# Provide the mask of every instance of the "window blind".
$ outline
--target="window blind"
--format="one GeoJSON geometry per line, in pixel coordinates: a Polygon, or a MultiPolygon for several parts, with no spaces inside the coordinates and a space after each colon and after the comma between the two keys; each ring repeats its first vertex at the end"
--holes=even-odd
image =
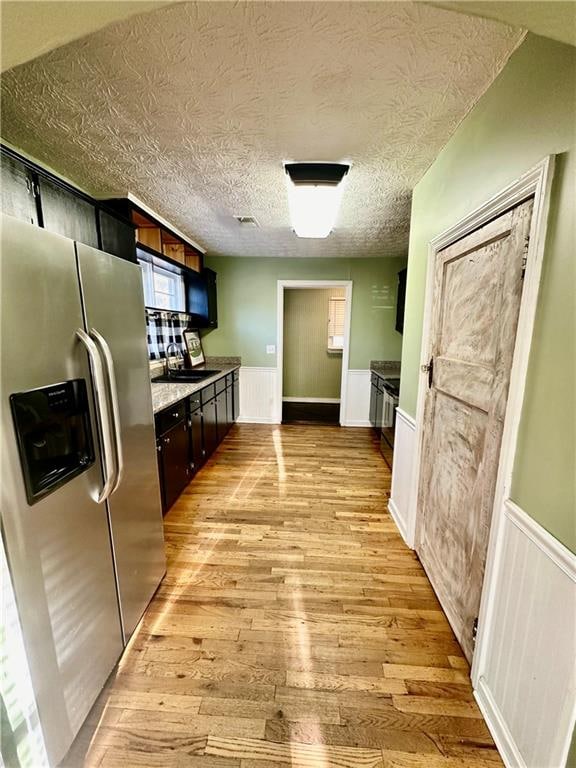
{"type": "Polygon", "coordinates": [[[339,351],[343,349],[344,337],[345,313],[345,297],[330,297],[329,302],[328,331],[328,350],[333,351],[337,350],[339,351]]]}

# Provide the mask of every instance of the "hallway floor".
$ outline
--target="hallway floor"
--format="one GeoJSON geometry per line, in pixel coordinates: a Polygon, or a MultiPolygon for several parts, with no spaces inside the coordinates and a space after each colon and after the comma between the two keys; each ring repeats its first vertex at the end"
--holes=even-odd
{"type": "Polygon", "coordinates": [[[386,509],[391,475],[369,430],[326,427],[236,425],[213,457],[165,518],[169,570],[139,629],[64,764],[68,766],[200,768],[416,768],[493,768],[502,764],[472,694],[466,662],[416,556],[404,545],[386,509]]]}

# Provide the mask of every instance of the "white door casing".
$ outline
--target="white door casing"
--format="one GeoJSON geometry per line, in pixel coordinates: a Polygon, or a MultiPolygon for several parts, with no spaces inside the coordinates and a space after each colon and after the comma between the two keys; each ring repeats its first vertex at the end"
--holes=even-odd
{"type": "MultiPolygon", "coordinates": [[[[430,359],[433,280],[435,261],[438,252],[531,196],[535,197],[524,281],[500,453],[500,458],[492,516],[492,520],[479,615],[478,631],[471,673],[473,684],[477,687],[486,667],[490,636],[493,630],[495,594],[502,550],[504,502],[510,495],[511,482],[522,407],[542,269],[555,158],[551,154],[454,225],[438,235],[429,243],[423,328],[420,363],[425,366],[430,359]]],[[[426,376],[421,374],[416,413],[416,429],[407,530],[408,541],[413,546],[419,514],[417,490],[420,470],[423,434],[423,417],[427,386],[426,376]]]]}
{"type": "Polygon", "coordinates": [[[340,280],[277,280],[277,356],[276,379],[275,418],[276,423],[281,423],[282,419],[283,384],[283,347],[284,325],[284,290],[292,288],[307,289],[344,288],[345,292],[345,316],[344,341],[342,355],[341,387],[340,392],[340,410],[339,421],[342,426],[345,422],[347,411],[347,397],[351,317],[352,293],[353,282],[340,280]]]}
{"type": "Polygon", "coordinates": [[[439,252],[435,263],[431,361],[429,365],[429,384],[424,413],[424,429],[419,494],[418,553],[465,654],[471,661],[485,565],[501,440],[523,282],[523,256],[528,246],[533,203],[531,198],[439,252]]]}

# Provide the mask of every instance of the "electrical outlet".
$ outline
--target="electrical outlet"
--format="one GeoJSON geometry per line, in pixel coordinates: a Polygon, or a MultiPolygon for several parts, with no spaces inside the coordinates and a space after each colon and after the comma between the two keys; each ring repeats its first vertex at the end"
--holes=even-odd
{"type": "Polygon", "coordinates": [[[269,354],[275,354],[276,350],[276,346],[274,345],[267,345],[266,348],[266,353],[269,354]]]}

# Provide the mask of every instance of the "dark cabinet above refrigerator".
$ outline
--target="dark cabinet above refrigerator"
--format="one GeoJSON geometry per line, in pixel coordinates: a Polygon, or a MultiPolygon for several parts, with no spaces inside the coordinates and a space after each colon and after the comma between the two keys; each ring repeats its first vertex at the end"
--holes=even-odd
{"type": "Polygon", "coordinates": [[[105,202],[93,198],[32,162],[2,145],[1,150],[1,166],[2,212],[11,216],[119,257],[127,261],[136,262],[135,227],[130,220],[124,217],[105,202]]]}

